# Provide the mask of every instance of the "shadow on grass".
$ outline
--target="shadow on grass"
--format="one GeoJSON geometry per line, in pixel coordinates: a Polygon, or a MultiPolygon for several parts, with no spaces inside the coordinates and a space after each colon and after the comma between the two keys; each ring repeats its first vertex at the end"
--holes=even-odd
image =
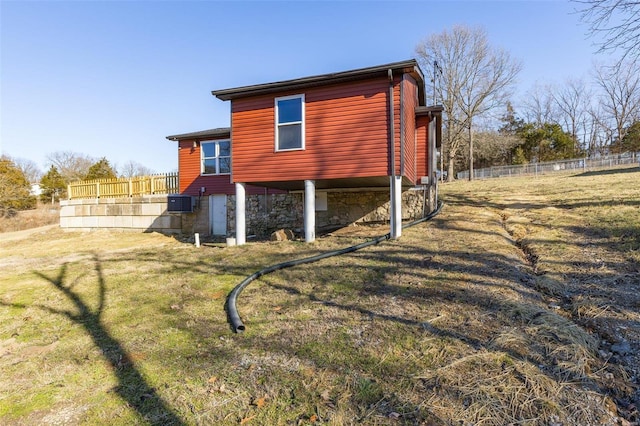
{"type": "Polygon", "coordinates": [[[600,176],[616,174],[629,173],[636,173],[640,172],[640,167],[630,167],[628,168],[608,169],[604,170],[590,171],[582,173],[575,175],[575,177],[583,177],[600,176]]]}
{"type": "Polygon", "coordinates": [[[106,298],[106,286],[100,262],[96,255],[94,259],[98,283],[98,305],[93,311],[73,288],[73,284],[67,282],[67,264],[62,265],[57,275],[52,277],[39,272],[34,273],[49,283],[67,298],[75,306],[75,311],[69,310],[56,309],[41,305],[37,307],[53,314],[65,316],[78,325],[82,326],[106,359],[118,381],[118,385],[115,390],[119,396],[147,422],[153,425],[183,425],[184,423],[177,415],[146,381],[142,375],[136,368],[129,355],[117,339],[110,334],[101,320],[106,298]]]}

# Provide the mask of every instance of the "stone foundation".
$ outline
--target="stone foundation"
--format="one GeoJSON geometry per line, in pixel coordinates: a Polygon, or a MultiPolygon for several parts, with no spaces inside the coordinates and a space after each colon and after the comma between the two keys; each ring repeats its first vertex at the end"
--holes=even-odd
{"type": "MultiPolygon", "coordinates": [[[[167,195],[151,196],[126,198],[74,200],[61,201],[60,224],[62,228],[73,230],[89,230],[103,228],[149,232],[155,231],[167,234],[190,234],[199,233],[204,236],[210,233],[208,196],[196,198],[194,213],[167,213],[167,195]]],[[[326,191],[326,210],[316,211],[316,230],[321,231],[345,226],[355,223],[365,223],[388,222],[390,213],[389,191],[326,191]]],[[[248,236],[266,237],[276,230],[284,228],[290,229],[299,235],[303,234],[303,217],[304,195],[301,191],[287,194],[267,195],[249,195],[246,200],[246,219],[248,236]]],[[[422,189],[404,191],[402,195],[402,208],[403,220],[412,220],[422,217],[424,196],[422,189]]],[[[227,198],[227,236],[235,236],[235,196],[230,194],[227,198]]],[[[317,204],[316,208],[322,208],[317,204]]]]}
{"type": "MultiPolygon", "coordinates": [[[[388,222],[390,213],[389,191],[373,191],[333,191],[327,192],[327,209],[323,211],[316,211],[316,229],[320,231],[345,226],[356,223],[365,223],[388,222]]],[[[292,193],[273,195],[257,195],[247,196],[246,203],[246,212],[247,234],[262,237],[270,235],[273,231],[283,228],[291,229],[300,235],[304,232],[303,205],[304,207],[303,193],[292,193]]],[[[402,208],[403,220],[412,220],[422,217],[424,196],[422,190],[410,190],[402,192],[402,208]]],[[[228,231],[229,235],[235,235],[235,196],[228,196],[227,203],[228,231]]]]}

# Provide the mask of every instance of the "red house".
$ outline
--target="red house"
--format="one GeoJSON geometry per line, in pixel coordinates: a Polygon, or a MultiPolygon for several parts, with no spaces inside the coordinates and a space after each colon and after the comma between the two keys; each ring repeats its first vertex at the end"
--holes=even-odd
{"type": "MultiPolygon", "coordinates": [[[[416,216],[403,214],[405,198],[417,200],[423,210],[434,206],[436,194],[436,151],[440,143],[442,106],[425,106],[424,75],[414,59],[379,66],[278,82],[212,91],[218,99],[231,102],[231,127],[167,137],[179,143],[180,193],[202,197],[206,194],[233,199],[227,206],[234,211],[235,233],[238,245],[245,242],[247,225],[247,204],[264,204],[263,215],[274,216],[273,205],[292,197],[292,211],[302,217],[305,241],[314,241],[318,219],[322,225],[342,225],[368,217],[377,209],[386,211],[391,224],[391,233],[394,238],[400,237],[402,217],[416,216]],[[255,202],[251,199],[256,196],[265,198],[255,202]]],[[[254,224],[257,215],[249,208],[249,223],[254,224]]],[[[208,209],[215,209],[215,201],[210,201],[208,209]]]]}

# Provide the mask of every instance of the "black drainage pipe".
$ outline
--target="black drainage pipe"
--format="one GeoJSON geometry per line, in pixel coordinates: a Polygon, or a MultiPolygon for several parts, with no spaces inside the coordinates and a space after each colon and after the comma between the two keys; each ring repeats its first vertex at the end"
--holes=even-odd
{"type": "MultiPolygon", "coordinates": [[[[338,250],[327,252],[314,256],[280,263],[261,269],[245,279],[232,290],[229,294],[225,305],[229,321],[234,332],[239,334],[245,330],[245,326],[240,318],[237,308],[237,299],[239,295],[251,282],[260,277],[273,272],[284,269],[303,264],[316,262],[323,259],[353,252],[372,245],[376,245],[389,239],[391,234],[387,234],[359,244],[338,250]]],[[[429,220],[436,216],[441,210],[444,204],[440,202],[437,208],[425,217],[409,223],[402,226],[403,230],[429,220]]]]}

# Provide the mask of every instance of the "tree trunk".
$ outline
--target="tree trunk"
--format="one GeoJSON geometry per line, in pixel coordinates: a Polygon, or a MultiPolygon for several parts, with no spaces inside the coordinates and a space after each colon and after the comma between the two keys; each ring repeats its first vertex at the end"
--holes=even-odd
{"type": "Polygon", "coordinates": [[[473,181],[474,177],[474,162],[473,143],[471,122],[470,120],[468,129],[469,143],[469,181],[473,181]]]}
{"type": "Polygon", "coordinates": [[[453,181],[454,167],[454,158],[450,156],[448,159],[447,181],[447,182],[451,182],[453,181]]]}

